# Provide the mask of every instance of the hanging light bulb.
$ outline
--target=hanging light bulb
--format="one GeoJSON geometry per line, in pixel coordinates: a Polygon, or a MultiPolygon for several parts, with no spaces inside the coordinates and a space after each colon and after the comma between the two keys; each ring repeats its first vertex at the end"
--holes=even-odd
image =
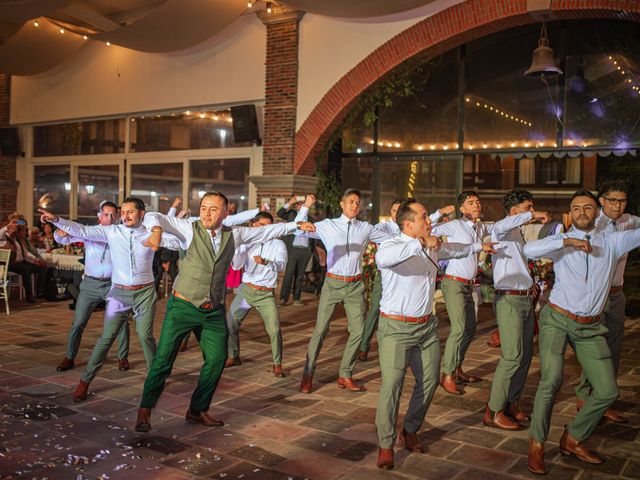
{"type": "Polygon", "coordinates": [[[247,6],[249,7],[247,8],[251,8],[253,7],[253,3],[251,2],[252,1],[248,2],[247,6]]]}
{"type": "Polygon", "coordinates": [[[34,21],[33,25],[35,26],[33,27],[37,27],[35,28],[39,27],[39,23],[38,21],[34,21]]]}
{"type": "Polygon", "coordinates": [[[523,74],[526,76],[536,78],[541,78],[553,76],[564,73],[557,66],[554,57],[554,52],[549,46],[549,41],[547,35],[546,23],[543,21],[540,37],[538,41],[538,47],[533,51],[531,67],[523,74]]]}
{"type": "Polygon", "coordinates": [[[272,13],[272,2],[266,2],[266,10],[268,14],[272,13]]]}

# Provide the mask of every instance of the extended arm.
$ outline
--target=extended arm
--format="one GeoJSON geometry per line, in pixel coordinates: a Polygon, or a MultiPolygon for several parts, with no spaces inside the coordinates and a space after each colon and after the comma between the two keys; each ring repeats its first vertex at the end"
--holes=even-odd
{"type": "Polygon", "coordinates": [[[89,240],[105,243],[108,242],[107,232],[110,227],[95,226],[86,226],[69,220],[63,219],[58,217],[57,221],[53,222],[56,227],[64,231],[74,238],[81,239],[78,241],[89,240]]]}
{"type": "Polygon", "coordinates": [[[556,234],[542,239],[529,242],[524,245],[524,253],[527,258],[534,259],[538,259],[543,257],[552,259],[556,258],[565,245],[565,239],[563,234],[556,234]]]}
{"type": "Polygon", "coordinates": [[[506,237],[513,229],[518,228],[523,225],[529,222],[533,219],[533,215],[530,211],[516,215],[512,215],[505,218],[495,223],[493,228],[493,232],[498,239],[506,237]]]}
{"type": "Polygon", "coordinates": [[[223,225],[229,227],[241,225],[253,219],[257,215],[260,210],[256,208],[248,210],[232,215],[227,216],[223,221],[223,225]]]}
{"type": "Polygon", "coordinates": [[[610,234],[612,237],[615,250],[618,257],[620,257],[634,249],[640,247],[640,228],[621,232],[614,232],[610,234]]]}
{"type": "Polygon", "coordinates": [[[236,247],[243,244],[255,244],[253,243],[263,242],[286,235],[293,232],[296,228],[296,223],[290,222],[264,226],[262,227],[237,227],[232,230],[234,237],[236,247]]]}
{"type": "Polygon", "coordinates": [[[482,244],[478,242],[472,244],[450,243],[442,243],[438,252],[438,258],[442,260],[460,258],[464,258],[479,252],[482,250],[482,244]]]}
{"type": "Polygon", "coordinates": [[[83,239],[75,237],[72,236],[67,234],[63,236],[61,233],[67,233],[61,230],[56,230],[54,233],[54,238],[57,243],[61,245],[68,245],[79,242],[83,242],[83,239]]]}
{"type": "Polygon", "coordinates": [[[381,244],[376,254],[376,263],[379,268],[390,268],[397,265],[418,254],[422,251],[423,247],[418,239],[415,239],[408,242],[396,242],[388,241],[381,244]]]}
{"type": "Polygon", "coordinates": [[[179,243],[181,248],[187,249],[193,237],[193,230],[192,221],[189,219],[182,219],[175,217],[170,217],[157,212],[147,212],[144,217],[143,222],[147,229],[151,231],[154,226],[160,226],[164,233],[173,235],[179,243]]]}

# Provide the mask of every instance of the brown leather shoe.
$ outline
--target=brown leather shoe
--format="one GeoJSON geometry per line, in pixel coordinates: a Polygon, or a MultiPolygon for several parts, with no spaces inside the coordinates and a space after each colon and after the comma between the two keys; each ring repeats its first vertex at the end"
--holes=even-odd
{"type": "Polygon", "coordinates": [[[188,337],[186,337],[181,343],[179,348],[179,352],[185,352],[188,348],[188,337]]]}
{"type": "Polygon", "coordinates": [[[628,423],[629,419],[621,414],[621,413],[615,410],[610,408],[603,414],[603,418],[613,423],[624,424],[628,423]]]}
{"type": "Polygon", "coordinates": [[[241,361],[239,357],[230,357],[226,359],[225,364],[225,368],[229,368],[234,366],[241,365],[242,362],[241,361]]]}
{"type": "Polygon", "coordinates": [[[501,341],[499,332],[498,328],[492,332],[491,333],[488,341],[486,342],[488,346],[493,347],[491,348],[496,348],[501,346],[501,341]]]}
{"type": "Polygon", "coordinates": [[[390,470],[394,468],[394,454],[393,449],[381,448],[379,450],[378,458],[376,463],[378,468],[390,470]]]}
{"type": "Polygon", "coordinates": [[[358,354],[357,359],[364,362],[368,361],[368,352],[362,351],[361,350],[358,354]]]}
{"type": "Polygon", "coordinates": [[[123,358],[118,360],[118,370],[121,371],[128,371],[130,368],[130,366],[127,358],[123,358]]]}
{"type": "Polygon", "coordinates": [[[273,373],[275,377],[280,378],[284,378],[286,377],[285,373],[281,364],[277,364],[279,365],[273,365],[273,373]]]}
{"type": "Polygon", "coordinates": [[[339,377],[337,382],[339,388],[342,388],[352,392],[366,392],[366,387],[357,385],[353,382],[352,378],[339,377]]]}
{"type": "Polygon", "coordinates": [[[199,416],[193,415],[190,409],[186,412],[185,419],[192,423],[198,423],[208,427],[220,427],[224,426],[224,422],[220,420],[217,420],[212,417],[205,411],[200,412],[199,416]]]}
{"type": "Polygon", "coordinates": [[[400,440],[404,443],[404,447],[408,450],[414,453],[423,453],[424,451],[423,447],[420,442],[418,438],[417,433],[409,433],[403,428],[400,433],[400,440]]]}
{"type": "Polygon", "coordinates": [[[585,462],[593,464],[601,464],[605,461],[594,452],[590,451],[584,444],[575,438],[565,429],[564,433],[559,442],[559,450],[564,455],[569,455],[574,454],[579,459],[585,462]]]}
{"type": "Polygon", "coordinates": [[[303,393],[310,394],[312,391],[312,381],[313,377],[310,375],[303,374],[301,380],[301,382],[299,388],[300,392],[303,393]]]}
{"type": "Polygon", "coordinates": [[[83,401],[85,401],[88,395],[88,389],[89,383],[80,380],[73,394],[73,402],[76,403],[83,401]]]}
{"type": "Polygon", "coordinates": [[[442,374],[441,377],[440,384],[444,389],[448,393],[454,395],[463,395],[463,391],[459,389],[456,383],[454,375],[450,374],[442,374]]]}
{"type": "Polygon", "coordinates": [[[507,403],[505,409],[505,413],[512,418],[513,418],[519,422],[530,422],[531,420],[530,416],[523,412],[520,407],[518,401],[513,401],[515,402],[507,403]]]}
{"type": "Polygon", "coordinates": [[[513,420],[506,415],[503,411],[494,412],[490,410],[487,405],[483,421],[483,425],[496,428],[503,430],[511,431],[522,430],[523,426],[517,421],[513,420]]]}
{"type": "Polygon", "coordinates": [[[458,381],[465,383],[477,383],[483,380],[479,377],[469,375],[463,371],[461,367],[458,367],[456,373],[456,377],[458,381]]]}
{"type": "Polygon", "coordinates": [[[151,408],[139,408],[138,411],[136,423],[135,427],[135,431],[145,433],[151,430],[150,418],[151,414],[151,408]]]}
{"type": "Polygon", "coordinates": [[[65,357],[56,368],[57,371],[66,371],[74,368],[74,360],[69,358],[65,357]]]}
{"type": "Polygon", "coordinates": [[[547,473],[544,464],[544,443],[535,441],[533,438],[529,438],[528,465],[528,470],[534,474],[543,475],[547,473]]]}

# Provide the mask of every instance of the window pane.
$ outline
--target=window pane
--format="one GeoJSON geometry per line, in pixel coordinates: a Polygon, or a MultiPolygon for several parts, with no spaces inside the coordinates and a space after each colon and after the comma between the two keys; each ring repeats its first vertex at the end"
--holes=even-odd
{"type": "Polygon", "coordinates": [[[33,218],[33,225],[38,225],[40,215],[37,211],[38,208],[42,208],[66,218],[69,218],[69,202],[71,188],[70,171],[69,165],[54,165],[50,166],[34,166],[34,192],[33,203],[34,207],[33,218]]]}
{"type": "Polygon", "coordinates": [[[106,120],[70,123],[34,127],[34,156],[48,156],[93,154],[124,153],[126,119],[121,119],[106,120]]]}
{"type": "Polygon", "coordinates": [[[204,110],[202,111],[188,111],[159,115],[138,117],[131,120],[131,152],[137,152],[200,149],[251,146],[252,142],[237,143],[234,139],[232,118],[230,110],[210,111],[204,110]]]}
{"type": "MultiPolygon", "coordinates": [[[[349,158],[342,161],[342,180],[343,192],[347,188],[355,188],[361,191],[361,199],[359,219],[368,221],[372,219],[371,217],[373,204],[372,203],[372,188],[373,174],[372,159],[368,158],[349,158]]],[[[333,216],[338,216],[342,213],[340,207],[337,207],[337,213],[333,216]]],[[[320,206],[325,199],[318,198],[320,206]]]]}
{"type": "Polygon", "coordinates": [[[373,152],[373,130],[374,126],[371,122],[370,116],[363,113],[364,114],[359,115],[347,125],[345,127],[343,132],[342,149],[344,153],[358,153],[373,152]]]}
{"type": "Polygon", "coordinates": [[[78,196],[77,201],[78,221],[84,224],[92,225],[97,224],[97,217],[96,215],[99,210],[100,203],[106,200],[114,203],[118,206],[118,191],[119,169],[117,165],[96,165],[94,166],[82,166],[78,167],[78,196]]]}
{"type": "Polygon", "coordinates": [[[167,213],[175,197],[182,195],[182,187],[183,163],[167,163],[165,164],[131,165],[131,196],[140,198],[145,202],[148,211],[158,211],[162,213],[167,213]]]}
{"type": "Polygon", "coordinates": [[[190,160],[189,207],[192,215],[197,215],[200,199],[205,192],[214,190],[222,193],[228,198],[229,202],[235,204],[237,211],[242,211],[248,209],[248,195],[249,185],[248,181],[250,162],[250,158],[236,158],[232,159],[190,160]]]}

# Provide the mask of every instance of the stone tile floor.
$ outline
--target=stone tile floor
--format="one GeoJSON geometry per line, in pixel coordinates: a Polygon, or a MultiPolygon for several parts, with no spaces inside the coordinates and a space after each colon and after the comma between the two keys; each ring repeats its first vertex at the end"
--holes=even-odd
{"type": "MultiPolygon", "coordinates": [[[[110,359],[92,385],[90,398],[82,404],[73,404],[70,396],[101,329],[103,313],[95,313],[85,333],[75,370],[58,374],[54,368],[64,355],[66,335],[72,316],[65,302],[27,306],[14,301],[12,316],[0,315],[0,478],[95,479],[180,479],[195,478],[236,479],[450,479],[501,479],[535,477],[526,470],[527,431],[507,433],[481,426],[484,403],[500,350],[485,345],[494,322],[490,305],[481,306],[477,337],[469,351],[466,369],[486,380],[467,388],[464,397],[449,396],[439,388],[420,433],[427,452],[415,455],[396,447],[396,470],[380,472],[375,465],[377,450],[374,420],[380,381],[375,344],[369,362],[358,362],[354,377],[365,382],[368,392],[356,395],[337,388],[335,382],[346,333],[346,319],[341,308],[336,310],[330,333],[325,342],[315,380],[316,390],[309,396],[297,391],[308,340],[315,321],[316,297],[305,296],[306,307],[286,306],[281,308],[287,379],[274,379],[271,374],[269,343],[258,315],[250,312],[241,332],[242,365],[226,370],[215,396],[211,413],[225,420],[225,427],[211,429],[186,423],[183,418],[202,358],[195,342],[178,357],[172,375],[152,419],[153,429],[148,435],[132,432],[146,367],[132,328],[131,372],[117,371],[114,347],[110,359]]],[[[632,419],[628,426],[601,423],[589,443],[608,459],[602,466],[593,466],[560,455],[557,446],[563,427],[575,414],[574,387],[580,372],[572,352],[567,353],[565,381],[555,407],[547,457],[550,479],[640,478],[640,364],[640,323],[629,318],[619,381],[621,396],[616,406],[632,419]]],[[[533,362],[522,404],[529,410],[539,377],[537,356],[533,362]]],[[[440,335],[444,339],[449,327],[443,305],[439,305],[440,335]]],[[[155,328],[158,335],[167,301],[160,299],[155,328]]],[[[404,412],[412,383],[409,374],[400,411],[404,412]]]]}

